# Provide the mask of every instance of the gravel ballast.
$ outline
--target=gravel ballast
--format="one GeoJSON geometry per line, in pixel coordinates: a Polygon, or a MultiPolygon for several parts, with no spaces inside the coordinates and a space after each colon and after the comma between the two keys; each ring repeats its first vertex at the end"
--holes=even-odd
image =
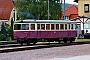
{"type": "MultiPolygon", "coordinates": [[[[32,50],[20,51],[14,52],[4,53],[0,53],[0,60],[59,60],[63,59],[64,60],[64,59],[69,60],[70,57],[71,59],[72,60],[72,57],[74,60],[75,57],[79,57],[77,58],[82,57],[84,60],[84,57],[87,57],[85,59],[89,57],[87,56],[90,56],[90,44],[84,44],[82,45],[76,45],[68,46],[56,47],[48,48],[38,49],[32,50]]],[[[88,59],[90,60],[90,58],[88,59]]]]}

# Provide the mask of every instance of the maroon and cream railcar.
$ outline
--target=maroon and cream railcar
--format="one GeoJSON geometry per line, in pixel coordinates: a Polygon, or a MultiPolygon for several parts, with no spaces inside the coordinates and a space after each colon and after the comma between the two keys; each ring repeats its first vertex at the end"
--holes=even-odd
{"type": "Polygon", "coordinates": [[[23,44],[23,43],[27,43],[28,46],[30,43],[34,43],[34,44],[38,42],[49,42],[58,41],[60,43],[62,41],[66,43],[68,41],[72,42],[73,41],[74,41],[77,36],[76,23],[75,21],[63,20],[17,20],[19,21],[15,21],[14,24],[14,39],[16,39],[18,43],[23,44]]]}

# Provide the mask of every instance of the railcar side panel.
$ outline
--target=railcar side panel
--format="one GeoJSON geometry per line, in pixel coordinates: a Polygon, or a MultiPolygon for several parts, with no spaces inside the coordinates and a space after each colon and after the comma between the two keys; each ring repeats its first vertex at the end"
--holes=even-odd
{"type": "Polygon", "coordinates": [[[77,37],[77,30],[71,30],[73,31],[70,30],[68,31],[67,32],[67,37],[77,37]]]}
{"type": "Polygon", "coordinates": [[[60,31],[14,31],[14,36],[15,34],[14,39],[21,38],[28,38],[26,39],[32,38],[30,39],[35,38],[66,38],[73,37],[77,37],[77,31],[75,30],[63,31],[64,30],[60,31]]]}
{"type": "Polygon", "coordinates": [[[30,38],[30,34],[29,31],[14,31],[14,39],[23,38],[30,38]]]}

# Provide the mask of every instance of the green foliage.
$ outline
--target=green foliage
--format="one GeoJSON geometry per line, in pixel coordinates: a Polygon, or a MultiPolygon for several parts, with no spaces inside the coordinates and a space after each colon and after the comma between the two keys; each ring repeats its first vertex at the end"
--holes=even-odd
{"type": "Polygon", "coordinates": [[[6,29],[4,25],[4,22],[2,22],[1,29],[1,34],[4,34],[7,39],[7,33],[6,29]]]}
{"type": "MultiPolygon", "coordinates": [[[[15,5],[16,9],[17,9],[22,12],[28,12],[33,15],[36,19],[48,19],[48,0],[40,0],[36,2],[36,0],[17,0],[15,3],[15,5]]],[[[61,4],[59,3],[57,3],[61,1],[59,0],[49,0],[50,2],[50,7],[49,5],[50,9],[50,19],[54,19],[58,20],[61,16],[61,11],[62,13],[61,9],[62,11],[61,7],[61,4]],[[57,1],[57,2],[56,2],[56,1],[57,1]]],[[[19,17],[22,19],[26,19],[26,17],[19,17]]]]}
{"type": "Polygon", "coordinates": [[[13,40],[13,17],[11,20],[11,26],[6,26],[8,37],[11,37],[13,40]]]}
{"type": "Polygon", "coordinates": [[[9,27],[7,27],[8,32],[8,36],[13,36],[13,30],[11,26],[9,27]]]}
{"type": "Polygon", "coordinates": [[[8,26],[6,27],[8,32],[8,36],[11,36],[13,39],[13,19],[11,19],[11,26],[8,26]]]}
{"type": "Polygon", "coordinates": [[[11,27],[13,30],[13,24],[14,22],[12,17],[11,22],[11,27]]]}
{"type": "Polygon", "coordinates": [[[0,41],[6,41],[6,38],[4,34],[0,34],[0,41]]]}
{"type": "Polygon", "coordinates": [[[10,32],[12,37],[13,37],[13,24],[14,22],[12,18],[11,23],[11,25],[9,30],[12,32],[10,32]]]}

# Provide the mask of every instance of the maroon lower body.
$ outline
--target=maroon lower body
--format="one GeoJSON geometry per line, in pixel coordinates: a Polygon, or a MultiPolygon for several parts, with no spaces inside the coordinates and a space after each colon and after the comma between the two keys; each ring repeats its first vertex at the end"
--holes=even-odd
{"type": "Polygon", "coordinates": [[[36,42],[41,41],[41,42],[44,41],[62,41],[60,40],[66,41],[70,40],[71,41],[75,40],[75,39],[77,36],[77,31],[75,30],[57,30],[59,31],[56,30],[54,31],[14,31],[14,39],[24,41],[36,42]]]}

